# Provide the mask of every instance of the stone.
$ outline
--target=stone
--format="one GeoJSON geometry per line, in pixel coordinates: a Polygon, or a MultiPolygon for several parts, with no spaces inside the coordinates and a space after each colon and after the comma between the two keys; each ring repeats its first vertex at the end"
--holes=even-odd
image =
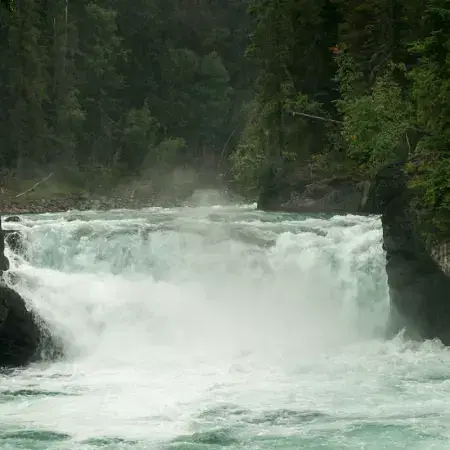
{"type": "Polygon", "coordinates": [[[383,233],[383,244],[386,254],[386,269],[390,295],[391,311],[388,331],[391,336],[404,329],[409,337],[416,339],[439,339],[446,345],[450,345],[450,278],[446,273],[448,249],[445,243],[428,248],[422,236],[418,218],[420,214],[413,202],[415,194],[408,186],[408,177],[404,174],[402,162],[383,167],[377,175],[367,203],[367,212],[381,214],[383,233]]]}
{"type": "Polygon", "coordinates": [[[23,254],[25,249],[24,240],[23,234],[19,231],[11,230],[10,232],[6,233],[4,231],[4,240],[8,245],[11,250],[12,251],[17,254],[21,255],[23,254]]]}
{"type": "Polygon", "coordinates": [[[5,285],[0,285],[0,366],[4,367],[21,366],[29,363],[38,358],[38,352],[40,345],[40,331],[33,313],[28,310],[24,301],[18,293],[5,285]]]}
{"type": "Polygon", "coordinates": [[[6,285],[3,278],[3,272],[9,269],[9,262],[4,253],[4,236],[1,226],[1,217],[0,219],[0,341],[0,367],[19,367],[44,358],[54,358],[62,355],[63,351],[62,343],[53,336],[45,322],[40,318],[29,308],[25,300],[14,290],[6,285]]]}
{"type": "Polygon", "coordinates": [[[450,240],[446,240],[432,246],[430,254],[434,261],[435,261],[446,276],[450,276],[450,240]]]}
{"type": "Polygon", "coordinates": [[[3,272],[9,269],[9,261],[5,255],[4,254],[5,245],[4,242],[4,236],[3,231],[1,225],[1,216],[0,218],[0,279],[2,278],[3,272]]]}
{"type": "Polygon", "coordinates": [[[7,222],[13,222],[18,223],[16,222],[21,222],[21,218],[18,216],[8,216],[10,217],[6,217],[4,220],[5,224],[7,222]]]}
{"type": "Polygon", "coordinates": [[[262,192],[258,200],[258,208],[267,211],[280,211],[304,213],[357,213],[361,212],[367,200],[370,187],[369,181],[361,182],[357,182],[349,178],[337,178],[318,180],[302,179],[298,181],[294,187],[290,185],[277,182],[265,184],[269,187],[262,192]]]}

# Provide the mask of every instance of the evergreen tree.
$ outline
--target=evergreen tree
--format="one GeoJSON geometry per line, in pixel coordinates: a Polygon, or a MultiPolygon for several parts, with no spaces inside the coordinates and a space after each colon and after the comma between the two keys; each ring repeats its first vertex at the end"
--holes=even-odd
{"type": "Polygon", "coordinates": [[[267,177],[282,168],[284,174],[345,172],[357,177],[369,177],[383,164],[394,159],[415,158],[414,184],[422,189],[424,205],[444,211],[450,207],[449,193],[450,105],[449,82],[450,0],[317,0],[164,0],[79,0],[8,0],[0,9],[0,147],[0,165],[25,177],[28,171],[47,166],[82,173],[85,184],[92,179],[92,172],[157,178],[181,165],[222,171],[224,161],[229,164],[237,185],[256,195],[267,177]]]}

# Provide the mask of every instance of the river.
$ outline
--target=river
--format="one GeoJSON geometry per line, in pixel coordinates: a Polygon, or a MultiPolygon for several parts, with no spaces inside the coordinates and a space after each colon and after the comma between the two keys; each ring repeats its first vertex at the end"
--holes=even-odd
{"type": "Polygon", "coordinates": [[[450,354],[439,342],[411,343],[398,336],[390,341],[384,338],[389,306],[380,220],[376,217],[276,214],[257,211],[255,205],[186,207],[170,209],[154,208],[139,211],[75,212],[26,216],[21,224],[4,224],[4,228],[22,228],[28,244],[24,260],[6,252],[20,281],[14,286],[65,342],[68,354],[61,362],[43,363],[0,375],[0,449],[115,449],[207,450],[212,449],[409,449],[450,449],[450,354]]]}

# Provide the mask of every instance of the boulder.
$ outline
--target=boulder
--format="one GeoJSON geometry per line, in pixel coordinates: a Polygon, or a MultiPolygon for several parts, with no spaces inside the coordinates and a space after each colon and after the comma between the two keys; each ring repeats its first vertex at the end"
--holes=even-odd
{"type": "Polygon", "coordinates": [[[13,222],[18,223],[16,222],[21,222],[21,218],[18,216],[8,216],[10,217],[6,217],[4,220],[5,224],[7,222],[13,222]]]}
{"type": "Polygon", "coordinates": [[[4,367],[21,366],[33,361],[38,358],[38,353],[40,346],[40,337],[41,333],[36,318],[32,312],[28,310],[24,301],[18,293],[5,285],[0,285],[0,366],[4,367]]]}
{"type": "Polygon", "coordinates": [[[25,251],[24,238],[23,234],[19,231],[13,230],[3,231],[4,235],[4,240],[8,245],[11,250],[18,255],[22,255],[25,251]]]}
{"type": "Polygon", "coordinates": [[[4,254],[5,245],[3,231],[1,225],[1,216],[0,219],[0,280],[2,277],[3,272],[9,269],[9,261],[7,258],[4,254]]]}
{"type": "Polygon", "coordinates": [[[301,212],[357,213],[361,211],[364,206],[364,200],[367,195],[366,193],[367,189],[366,183],[358,183],[352,180],[346,179],[329,179],[313,183],[307,185],[302,193],[292,193],[291,197],[285,205],[290,211],[301,212]]]}
{"type": "Polygon", "coordinates": [[[46,357],[54,358],[62,353],[62,346],[51,334],[47,326],[27,305],[25,301],[19,294],[4,283],[3,276],[3,272],[9,269],[9,264],[8,260],[4,254],[4,236],[1,227],[1,218],[0,220],[0,331],[0,367],[17,367],[42,359],[46,351],[46,357]]]}

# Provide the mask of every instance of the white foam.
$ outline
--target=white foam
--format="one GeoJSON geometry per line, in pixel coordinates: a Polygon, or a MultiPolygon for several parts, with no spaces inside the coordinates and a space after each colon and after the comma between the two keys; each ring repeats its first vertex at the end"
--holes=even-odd
{"type": "MultiPolygon", "coordinates": [[[[327,410],[340,407],[328,396],[352,391],[342,385],[345,361],[323,363],[369,341],[376,346],[387,318],[388,304],[380,224],[377,218],[347,216],[329,220],[306,218],[269,220],[272,216],[257,212],[252,208],[222,206],[218,208],[180,208],[175,210],[115,211],[111,213],[76,213],[90,220],[65,221],[69,214],[26,219],[24,225],[29,247],[29,262],[11,256],[13,270],[22,277],[17,289],[67,342],[68,355],[65,361],[45,367],[32,368],[14,381],[15,386],[39,382],[40,387],[76,394],[72,397],[37,399],[24,404],[0,404],[0,413],[8,423],[32,423],[41,428],[67,432],[76,439],[102,435],[165,440],[190,429],[193,417],[209,404],[230,401],[257,410],[280,407],[300,402],[306,407],[327,410]]],[[[362,365],[371,358],[357,349],[351,364],[362,365]]],[[[352,365],[348,381],[352,382],[352,365]]]]}

